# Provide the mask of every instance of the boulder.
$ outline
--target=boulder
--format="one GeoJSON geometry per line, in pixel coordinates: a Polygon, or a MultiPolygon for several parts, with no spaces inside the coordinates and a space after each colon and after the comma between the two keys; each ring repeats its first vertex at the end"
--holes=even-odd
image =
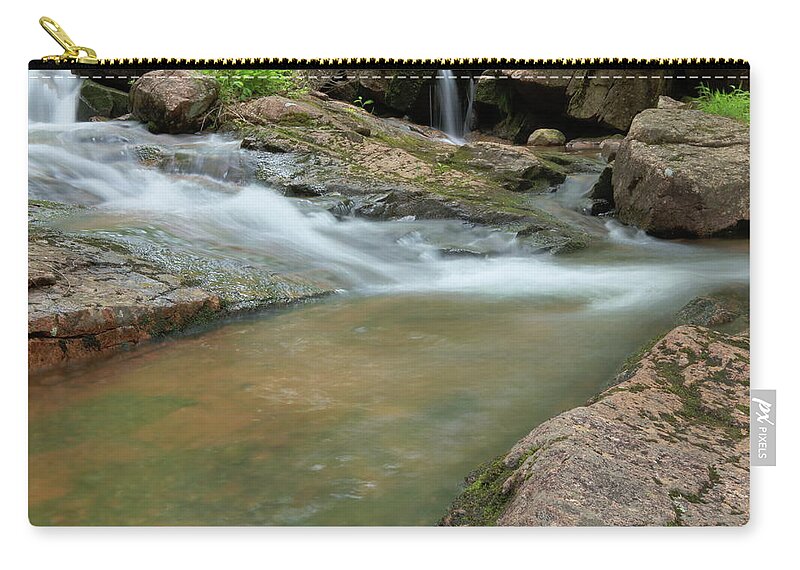
{"type": "Polygon", "coordinates": [[[661,237],[707,237],[723,235],[746,235],[749,231],[749,134],[747,126],[732,119],[708,114],[698,110],[668,109],[648,109],[637,115],[627,136],[620,146],[615,162],[612,181],[618,218],[623,222],[637,226],[653,235],[661,237]]]}
{"type": "Polygon", "coordinates": [[[115,118],[128,114],[128,94],[122,91],[102,85],[91,80],[84,80],[80,90],[77,117],[78,121],[86,121],[96,117],[109,118],[115,118]]]}
{"type": "Polygon", "coordinates": [[[444,525],[585,526],[739,526],[747,523],[749,514],[749,339],[744,335],[729,335],[700,326],[677,326],[626,366],[615,384],[589,402],[544,422],[520,440],[509,452],[475,471],[467,478],[465,488],[440,523],[444,525]]]}
{"type": "Polygon", "coordinates": [[[182,70],[160,70],[143,74],[130,88],[130,105],[133,118],[146,122],[150,131],[176,134],[181,133],[193,133],[200,129],[204,117],[218,99],[219,87],[216,79],[192,71],[182,70]]]}
{"type": "Polygon", "coordinates": [[[566,141],[565,135],[557,129],[542,128],[534,131],[527,140],[527,145],[532,146],[563,146],[566,141]]]}

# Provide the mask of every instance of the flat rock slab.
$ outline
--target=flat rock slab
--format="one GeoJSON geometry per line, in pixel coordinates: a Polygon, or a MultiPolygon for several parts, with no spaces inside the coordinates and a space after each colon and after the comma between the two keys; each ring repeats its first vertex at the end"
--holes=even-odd
{"type": "Polygon", "coordinates": [[[55,244],[42,240],[29,242],[29,369],[34,370],[134,346],[143,341],[183,328],[221,311],[220,299],[215,295],[197,288],[181,287],[174,276],[162,275],[153,267],[133,269],[129,258],[109,250],[71,242],[55,244]],[[42,284],[34,276],[48,274],[53,278],[42,284]]]}
{"type": "Polygon", "coordinates": [[[70,206],[33,203],[29,207],[31,222],[29,227],[28,320],[29,372],[131,348],[146,341],[210,322],[241,311],[284,305],[325,294],[328,290],[293,277],[219,266],[211,260],[188,260],[175,256],[164,258],[161,250],[148,258],[146,247],[135,253],[124,244],[88,233],[60,231],[45,225],[41,221],[69,213],[70,206]]]}
{"type": "Polygon", "coordinates": [[[470,477],[466,491],[458,498],[442,523],[451,525],[482,524],[533,526],[671,526],[744,525],[749,517],[749,344],[746,336],[731,336],[703,327],[683,325],[671,331],[625,369],[618,384],[601,393],[592,404],[570,410],[540,425],[515,445],[508,454],[470,477]]]}

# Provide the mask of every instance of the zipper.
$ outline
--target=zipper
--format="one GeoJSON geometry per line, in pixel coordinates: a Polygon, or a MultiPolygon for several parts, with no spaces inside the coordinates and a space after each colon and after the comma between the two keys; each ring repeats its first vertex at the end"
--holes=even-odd
{"type": "Polygon", "coordinates": [[[219,58],[215,59],[135,58],[100,59],[93,49],[75,44],[59,24],[48,17],[41,17],[39,23],[64,50],[64,54],[45,56],[29,63],[29,70],[58,69],[85,70],[102,68],[141,69],[342,69],[480,69],[493,68],[516,69],[575,69],[598,68],[629,69],[713,69],[717,70],[749,68],[749,64],[745,59],[722,58],[677,58],[655,59],[622,58],[534,59],[499,58],[444,58],[422,59],[366,58],[336,58],[304,59],[276,58],[219,58]]]}

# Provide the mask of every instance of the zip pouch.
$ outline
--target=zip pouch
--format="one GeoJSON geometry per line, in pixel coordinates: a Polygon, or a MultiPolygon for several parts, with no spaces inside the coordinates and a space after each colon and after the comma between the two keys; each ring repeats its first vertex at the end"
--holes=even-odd
{"type": "Polygon", "coordinates": [[[33,525],[383,525],[740,526],[749,517],[749,66],[742,60],[99,60],[91,49],[78,46],[49,18],[41,23],[66,51],[29,65],[29,517],[33,525]]]}

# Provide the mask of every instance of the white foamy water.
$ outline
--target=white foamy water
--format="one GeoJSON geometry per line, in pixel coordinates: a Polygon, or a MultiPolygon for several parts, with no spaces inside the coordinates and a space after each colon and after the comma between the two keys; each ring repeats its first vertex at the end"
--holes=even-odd
{"type": "Polygon", "coordinates": [[[343,288],[368,294],[400,293],[450,293],[500,297],[511,296],[577,301],[592,307],[612,309],[648,305],[679,295],[683,297],[717,286],[748,283],[748,270],[746,254],[659,240],[612,220],[602,221],[577,214],[583,195],[594,181],[594,175],[571,176],[557,193],[536,199],[552,213],[561,213],[593,231],[606,246],[595,252],[563,256],[533,255],[509,233],[474,227],[455,221],[420,221],[411,219],[383,222],[338,217],[310,201],[283,197],[276,190],[254,182],[247,170],[247,154],[239,149],[238,141],[216,135],[194,136],[152,135],[135,122],[77,123],[66,121],[66,109],[75,107],[78,80],[54,79],[31,81],[32,119],[29,131],[30,195],[35,198],[94,205],[98,211],[112,216],[114,228],[159,228],[152,235],[166,246],[234,258],[296,272],[323,271],[343,288]],[[140,145],[158,145],[176,156],[175,165],[162,169],[141,165],[136,156],[140,145]]]}
{"type": "Polygon", "coordinates": [[[39,122],[60,124],[73,123],[76,119],[79,92],[81,80],[68,71],[36,71],[30,73],[28,93],[29,109],[29,120],[39,122]]]}

